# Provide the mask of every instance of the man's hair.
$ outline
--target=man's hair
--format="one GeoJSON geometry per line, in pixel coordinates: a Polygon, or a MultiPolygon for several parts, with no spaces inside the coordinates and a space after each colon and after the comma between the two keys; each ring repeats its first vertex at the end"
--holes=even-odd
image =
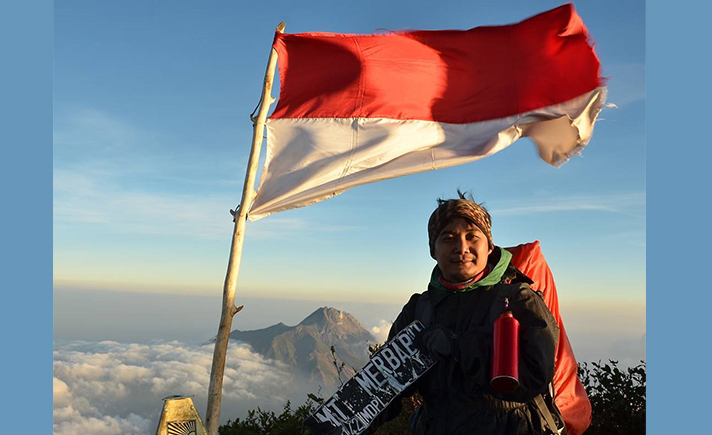
{"type": "Polygon", "coordinates": [[[445,199],[437,198],[438,206],[431,215],[428,224],[428,230],[430,253],[434,259],[434,253],[435,241],[445,226],[447,226],[453,219],[462,218],[479,228],[487,237],[489,248],[492,250],[493,246],[491,231],[491,217],[487,210],[481,205],[475,202],[471,194],[467,195],[457,189],[459,199],[445,199]]]}

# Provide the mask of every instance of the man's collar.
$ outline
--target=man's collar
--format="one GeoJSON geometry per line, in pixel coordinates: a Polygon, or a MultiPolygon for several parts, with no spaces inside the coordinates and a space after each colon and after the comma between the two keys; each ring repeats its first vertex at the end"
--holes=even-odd
{"type": "MultiPolygon", "coordinates": [[[[486,276],[478,281],[474,282],[466,288],[456,291],[458,292],[467,292],[485,286],[493,285],[499,282],[506,271],[512,257],[512,254],[508,251],[495,246],[488,258],[488,264],[492,265],[491,270],[486,276]]],[[[448,289],[440,283],[438,278],[443,274],[436,264],[431,275],[430,286],[431,287],[446,293],[451,293],[454,291],[448,289]]]]}

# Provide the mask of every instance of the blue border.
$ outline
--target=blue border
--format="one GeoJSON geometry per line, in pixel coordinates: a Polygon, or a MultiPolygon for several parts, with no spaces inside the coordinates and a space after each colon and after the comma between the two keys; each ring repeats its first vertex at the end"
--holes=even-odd
{"type": "Polygon", "coordinates": [[[0,224],[2,230],[1,281],[3,313],[0,317],[0,330],[3,338],[0,365],[3,383],[0,405],[4,415],[2,431],[8,433],[47,434],[52,433],[52,126],[52,61],[53,39],[53,2],[46,0],[31,0],[18,2],[2,2],[0,9],[0,52],[2,56],[0,75],[0,142],[2,146],[0,180],[2,187],[2,202],[0,224]]]}
{"type": "MultiPolygon", "coordinates": [[[[647,42],[647,114],[648,233],[648,363],[648,434],[695,433],[705,422],[707,403],[703,394],[710,390],[706,332],[710,330],[707,281],[696,277],[706,275],[708,252],[702,252],[710,241],[707,204],[710,200],[708,127],[709,95],[707,59],[710,6],[700,2],[648,2],[646,6],[647,42]]],[[[0,405],[7,413],[3,430],[10,433],[50,433],[52,424],[50,379],[52,338],[52,229],[51,225],[52,129],[52,57],[53,5],[49,0],[35,0],[19,2],[3,2],[0,12],[0,42],[3,59],[0,111],[3,151],[1,176],[3,204],[0,220],[3,244],[2,266],[3,314],[0,318],[4,355],[0,360],[0,372],[9,391],[3,389],[0,405]]]]}
{"type": "Polygon", "coordinates": [[[710,221],[708,211],[710,199],[710,141],[707,130],[710,125],[709,47],[710,5],[703,2],[647,2],[647,42],[646,65],[647,85],[646,126],[647,148],[647,273],[648,389],[648,434],[704,433],[709,431],[707,419],[711,376],[709,372],[710,290],[706,277],[709,272],[710,221]]]}

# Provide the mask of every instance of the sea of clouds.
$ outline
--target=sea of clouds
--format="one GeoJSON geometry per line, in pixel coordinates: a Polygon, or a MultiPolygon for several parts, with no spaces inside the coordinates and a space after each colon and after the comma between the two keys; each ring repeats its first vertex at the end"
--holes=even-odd
{"type": "MultiPolygon", "coordinates": [[[[81,341],[55,342],[53,367],[54,435],[134,435],[155,434],[164,397],[175,395],[193,396],[196,407],[204,419],[212,357],[213,345],[193,346],[176,341],[144,344],[129,344],[110,341],[93,342],[81,341]]],[[[268,359],[252,351],[249,346],[238,343],[229,346],[224,379],[224,390],[220,421],[246,416],[247,410],[259,408],[280,411],[289,399],[295,406],[303,403],[310,388],[316,391],[316,387],[294,379],[289,367],[282,363],[268,359]]]]}
{"type": "MultiPolygon", "coordinates": [[[[53,364],[54,435],[151,435],[155,434],[164,397],[175,395],[192,396],[197,409],[204,419],[213,349],[213,344],[198,345],[175,341],[155,341],[147,343],[121,343],[114,341],[55,340],[53,364]]],[[[327,394],[316,384],[295,375],[293,368],[252,351],[250,346],[238,342],[229,344],[224,380],[224,390],[221,411],[221,422],[225,423],[228,419],[244,418],[249,410],[260,408],[280,412],[289,399],[294,408],[305,402],[307,393],[327,394]]],[[[622,337],[618,332],[605,335],[584,330],[580,333],[569,334],[579,361],[617,360],[622,367],[634,366],[645,359],[646,335],[622,337]]],[[[379,342],[384,342],[392,322],[381,320],[369,330],[379,342]]]]}

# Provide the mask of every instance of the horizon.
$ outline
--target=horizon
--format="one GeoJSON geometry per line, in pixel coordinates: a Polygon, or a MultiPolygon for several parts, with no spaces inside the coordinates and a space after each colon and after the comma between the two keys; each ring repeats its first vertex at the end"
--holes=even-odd
{"type": "MultiPolygon", "coordinates": [[[[208,296],[191,295],[186,299],[166,300],[162,310],[156,308],[167,295],[160,293],[145,293],[105,292],[92,294],[90,290],[77,290],[63,289],[55,294],[55,343],[66,343],[74,341],[111,341],[142,344],[177,341],[190,345],[200,346],[216,336],[217,328],[213,321],[220,315],[220,302],[208,296]],[[145,328],[145,319],[152,314],[161,327],[145,328]],[[195,315],[191,322],[175,314],[182,314],[189,310],[195,315]],[[135,308],[141,300],[147,304],[143,309],[135,308]],[[87,324],[98,325],[90,330],[82,328],[87,324]]],[[[592,310],[591,301],[580,303],[560,303],[563,322],[579,362],[590,362],[616,360],[626,367],[632,366],[645,359],[646,332],[644,327],[645,309],[631,302],[612,307],[599,303],[597,308],[608,310],[606,325],[599,324],[596,310],[592,310]],[[621,329],[629,331],[621,334],[621,329]]],[[[351,314],[380,342],[385,341],[390,325],[401,310],[403,304],[384,304],[376,302],[355,302],[331,300],[289,300],[249,297],[240,302],[246,306],[236,317],[231,330],[249,331],[262,329],[281,323],[293,327],[322,307],[332,308],[351,314]]]]}

